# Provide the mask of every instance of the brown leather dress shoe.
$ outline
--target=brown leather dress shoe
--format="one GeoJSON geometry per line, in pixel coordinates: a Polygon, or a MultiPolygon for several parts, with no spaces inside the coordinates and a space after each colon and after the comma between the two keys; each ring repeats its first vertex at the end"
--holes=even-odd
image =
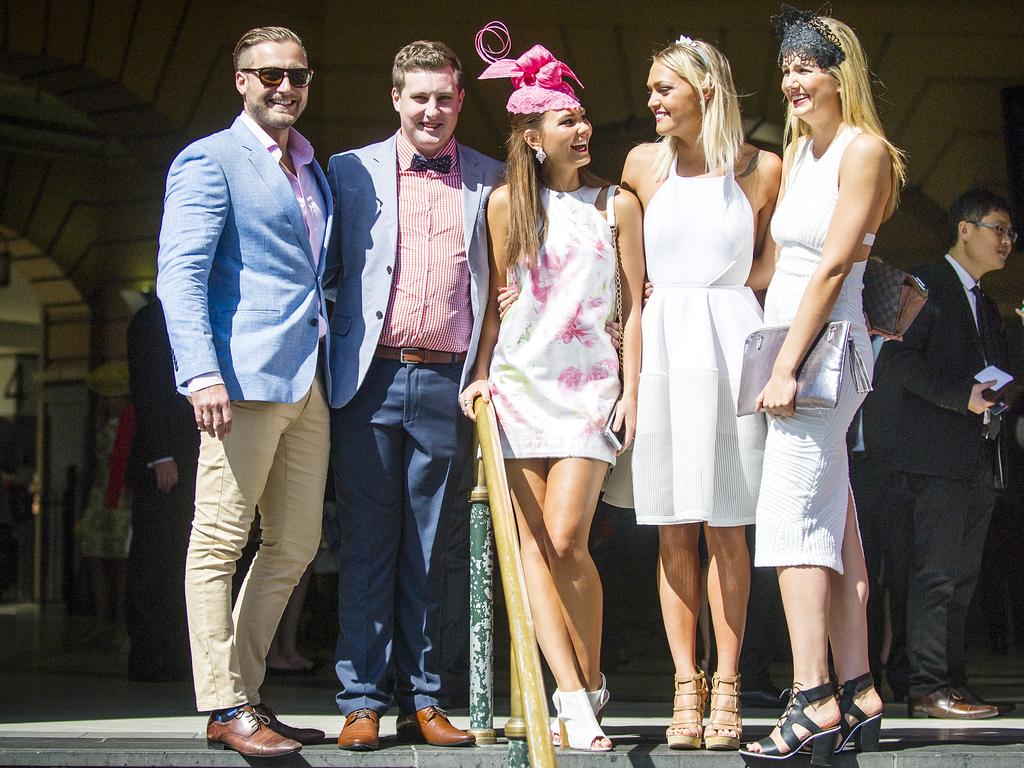
{"type": "Polygon", "coordinates": [[[989,718],[999,715],[998,707],[989,704],[969,703],[958,690],[948,687],[943,687],[926,696],[920,697],[910,697],[908,701],[908,713],[910,717],[931,717],[949,719],[963,719],[968,720],[989,718]]]}
{"type": "Polygon", "coordinates": [[[973,690],[966,686],[953,687],[967,703],[978,705],[987,705],[996,707],[1000,716],[1010,714],[1016,710],[1016,704],[1012,702],[990,702],[977,695],[973,690]]]}
{"type": "Polygon", "coordinates": [[[349,713],[338,739],[338,748],[357,751],[371,751],[379,748],[379,713],[369,708],[362,708],[349,713]]]}
{"type": "Polygon", "coordinates": [[[253,711],[267,719],[267,727],[280,735],[293,740],[303,745],[312,745],[324,743],[327,735],[319,729],[295,727],[287,725],[280,721],[270,707],[262,703],[253,706],[253,711]]]}
{"type": "Polygon", "coordinates": [[[207,744],[209,748],[231,749],[246,757],[275,757],[298,752],[302,745],[298,742],[281,735],[269,727],[266,718],[256,713],[250,705],[241,706],[234,716],[225,721],[217,720],[211,715],[207,728],[207,744]]]}
{"type": "Polygon", "coordinates": [[[424,742],[432,746],[449,747],[469,746],[475,744],[474,736],[452,725],[446,713],[437,706],[428,706],[410,714],[402,714],[397,718],[396,729],[398,734],[402,739],[424,742]]]}

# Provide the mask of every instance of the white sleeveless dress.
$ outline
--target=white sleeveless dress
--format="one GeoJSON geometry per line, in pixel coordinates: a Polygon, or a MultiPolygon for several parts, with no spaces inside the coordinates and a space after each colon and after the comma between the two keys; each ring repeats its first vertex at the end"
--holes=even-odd
{"type": "Polygon", "coordinates": [[[612,234],[614,223],[614,186],[607,197],[608,220],[594,205],[602,189],[585,187],[567,194],[544,189],[541,196],[548,218],[547,234],[533,269],[521,264],[514,267],[513,278],[521,294],[502,319],[489,373],[491,400],[496,413],[504,458],[583,457],[615,463],[615,452],[602,431],[621,390],[618,357],[605,326],[616,314],[616,278],[617,260],[612,234]]]}
{"type": "MultiPolygon", "coordinates": [[[[736,405],[745,337],[762,326],[761,308],[745,282],[751,269],[754,245],[754,213],[732,173],[717,177],[682,177],[678,175],[674,169],[649,202],[643,221],[647,274],[655,288],[642,313],[643,353],[638,398],[637,431],[632,456],[633,505],[638,524],[660,525],[701,522],[714,526],[734,526],[753,523],[766,428],[763,414],[737,418],[736,405]]],[[[621,494],[610,493],[605,500],[622,505],[621,494]]]]}
{"type": "MultiPolygon", "coordinates": [[[[865,395],[857,392],[852,369],[853,361],[849,356],[836,409],[799,409],[793,418],[770,419],[757,512],[755,566],[817,565],[844,572],[841,554],[849,491],[849,475],[846,432],[865,395]]],[[[771,233],[781,252],[766,298],[765,325],[791,324],[811,276],[820,263],[821,253],[837,202],[840,161],[847,146],[859,133],[848,127],[839,133],[819,159],[810,152],[811,141],[804,139],[789,175],[787,190],[771,222],[771,233]]],[[[863,360],[870,378],[873,362],[862,306],[864,262],[857,262],[847,275],[829,320],[850,320],[855,352],[863,360]]]]}

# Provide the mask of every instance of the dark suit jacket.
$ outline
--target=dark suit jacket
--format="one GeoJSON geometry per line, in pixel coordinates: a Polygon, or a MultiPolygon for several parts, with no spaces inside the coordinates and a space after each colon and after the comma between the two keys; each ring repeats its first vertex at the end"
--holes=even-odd
{"type": "Polygon", "coordinates": [[[130,323],[127,338],[130,396],[136,412],[136,430],[129,458],[128,479],[137,493],[155,486],[155,475],[147,465],[158,458],[171,457],[178,463],[179,476],[187,483],[195,475],[198,457],[199,439],[192,408],[176,388],[170,345],[160,301],[153,301],[138,311],[130,323]]]}
{"type": "MultiPolygon", "coordinates": [[[[930,290],[928,300],[901,343],[886,343],[880,356],[884,365],[891,365],[898,373],[902,389],[893,444],[893,466],[896,470],[957,480],[975,478],[986,463],[992,463],[994,443],[983,436],[983,417],[968,410],[967,406],[975,375],[985,367],[985,357],[968,298],[953,267],[944,259],[913,270],[930,290]]],[[[987,297],[979,309],[992,332],[997,349],[989,363],[1008,371],[1007,344],[997,306],[987,297]]]]}

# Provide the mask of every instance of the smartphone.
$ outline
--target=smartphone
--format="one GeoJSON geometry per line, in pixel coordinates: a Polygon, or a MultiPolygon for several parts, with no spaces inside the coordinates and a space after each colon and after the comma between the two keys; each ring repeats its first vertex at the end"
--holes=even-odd
{"type": "Polygon", "coordinates": [[[609,419],[603,430],[603,434],[612,446],[615,451],[621,451],[625,437],[625,424],[617,431],[612,428],[612,419],[609,419]]]}
{"type": "Polygon", "coordinates": [[[998,416],[1005,412],[1009,408],[1008,404],[1004,401],[999,401],[989,408],[988,411],[993,417],[998,416]]]}

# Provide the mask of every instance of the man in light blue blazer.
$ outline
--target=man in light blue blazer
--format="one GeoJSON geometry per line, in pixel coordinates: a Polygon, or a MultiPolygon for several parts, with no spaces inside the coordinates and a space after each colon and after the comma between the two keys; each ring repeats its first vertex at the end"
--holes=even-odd
{"type": "Polygon", "coordinates": [[[474,737],[454,727],[438,705],[445,698],[443,660],[454,645],[468,642],[468,621],[445,621],[468,596],[468,583],[457,576],[466,570],[467,482],[472,425],[459,412],[458,397],[474,361],[488,286],[488,259],[485,208],[488,192],[502,178],[502,164],[457,143],[453,136],[464,95],[461,64],[447,45],[419,40],[399,50],[394,62],[392,98],[401,129],[386,141],[331,157],[328,174],[338,211],[325,281],[336,297],[331,324],[332,450],[342,538],[336,671],[343,688],[336,698],[345,720],[338,746],[361,751],[378,748],[379,717],[394,704],[399,709],[398,734],[442,747],[472,744],[474,737]]]}
{"type": "Polygon", "coordinates": [[[323,731],[286,726],[259,698],[267,653],[288,598],[318,548],[329,450],[329,421],[324,374],[326,339],[325,305],[320,283],[326,260],[326,236],[331,230],[332,196],[309,142],[292,127],[306,106],[311,75],[302,41],[288,29],[267,26],[246,32],[234,50],[235,85],[245,108],[230,128],[194,142],[175,159],[168,174],[160,242],[157,288],[165,313],[177,386],[190,397],[201,439],[194,518],[186,564],[185,588],[197,707],[210,712],[207,741],[253,758],[286,754],[324,739],[323,731]],[[231,578],[259,505],[262,541],[232,610],[231,578]]]}

